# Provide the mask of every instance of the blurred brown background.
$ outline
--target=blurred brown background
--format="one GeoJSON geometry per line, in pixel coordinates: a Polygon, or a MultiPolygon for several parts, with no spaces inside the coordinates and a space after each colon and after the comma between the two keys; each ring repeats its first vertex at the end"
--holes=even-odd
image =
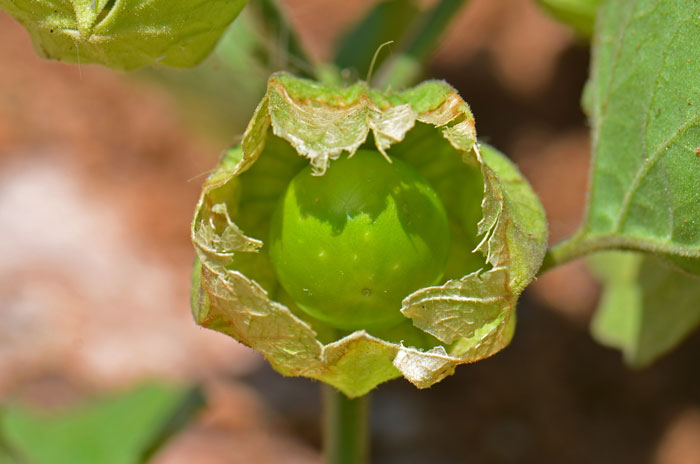
{"type": "MultiPolygon", "coordinates": [[[[306,380],[280,378],[254,353],[222,335],[195,327],[189,312],[189,271],[193,253],[187,231],[203,174],[213,167],[219,153],[244,129],[239,121],[224,124],[227,138],[206,127],[171,90],[142,74],[132,76],[93,66],[72,66],[38,59],[24,30],[5,13],[0,13],[0,400],[18,397],[50,408],[101,392],[128,387],[150,378],[205,383],[212,407],[156,457],[156,463],[319,463],[318,385],[306,380]]],[[[599,290],[580,261],[551,272],[534,283],[520,302],[518,331],[511,347],[491,359],[458,369],[456,375],[421,393],[400,379],[378,388],[373,399],[373,454],[375,463],[609,463],[700,464],[700,373],[697,368],[698,335],[651,368],[640,372],[625,369],[618,353],[597,346],[586,332],[599,290]]],[[[583,210],[589,163],[588,128],[578,103],[589,61],[587,46],[545,15],[529,0],[472,0],[454,22],[430,65],[430,76],[449,80],[472,106],[480,136],[512,157],[539,193],[547,211],[553,242],[574,232],[583,210]]],[[[365,12],[374,1],[286,0],[289,15],[316,60],[329,59],[335,39],[365,12]]]]}

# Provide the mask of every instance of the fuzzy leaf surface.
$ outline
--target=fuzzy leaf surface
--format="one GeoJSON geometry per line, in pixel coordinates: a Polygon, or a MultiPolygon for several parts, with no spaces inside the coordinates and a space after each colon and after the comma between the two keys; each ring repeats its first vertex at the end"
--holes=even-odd
{"type": "Polygon", "coordinates": [[[700,4],[694,0],[637,0],[624,2],[608,1],[601,6],[598,18],[591,79],[586,90],[586,103],[593,129],[594,155],[588,214],[576,239],[590,249],[621,247],[656,252],[689,259],[689,267],[700,258],[700,119],[700,4]]]}
{"type": "Polygon", "coordinates": [[[200,62],[211,52],[219,38],[245,5],[248,0],[7,0],[0,0],[0,9],[6,10],[22,24],[30,35],[37,51],[41,56],[67,62],[101,64],[112,68],[128,70],[148,65],[162,64],[177,67],[190,67],[200,62]]]}
{"type": "Polygon", "coordinates": [[[602,344],[621,350],[627,363],[634,367],[645,367],[675,347],[700,325],[700,278],[674,269],[658,257],[635,252],[618,252],[599,253],[591,258],[592,267],[605,285],[604,291],[591,327],[594,337],[602,344]]]}

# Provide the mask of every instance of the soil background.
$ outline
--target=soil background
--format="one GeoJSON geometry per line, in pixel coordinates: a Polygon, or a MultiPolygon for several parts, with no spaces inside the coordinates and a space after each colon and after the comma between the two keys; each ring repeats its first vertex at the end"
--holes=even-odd
{"type": "MultiPolygon", "coordinates": [[[[193,255],[188,230],[202,177],[215,164],[219,153],[244,129],[238,120],[226,125],[226,138],[196,122],[176,93],[141,74],[129,75],[94,66],[74,66],[38,59],[25,32],[10,16],[0,11],[0,401],[17,398],[50,408],[152,379],[204,384],[212,406],[190,427],[174,439],[155,457],[155,463],[320,463],[319,384],[305,380],[280,377],[253,352],[222,335],[196,327],[188,309],[189,273],[193,255]]],[[[700,337],[698,333],[650,368],[635,372],[625,367],[619,354],[593,342],[587,328],[600,290],[581,261],[551,271],[531,285],[520,300],[516,335],[510,347],[488,360],[459,368],[455,375],[424,392],[399,379],[383,385],[372,394],[372,462],[380,464],[497,463],[700,464],[700,337]]],[[[532,183],[547,211],[552,241],[558,241],[577,229],[585,198],[590,152],[587,121],[578,104],[590,61],[586,43],[550,19],[529,0],[473,0],[454,21],[429,67],[429,76],[449,81],[472,106],[480,137],[508,154],[532,183]]],[[[315,59],[327,59],[338,36],[368,9],[374,1],[285,0],[289,15],[315,59]]]]}

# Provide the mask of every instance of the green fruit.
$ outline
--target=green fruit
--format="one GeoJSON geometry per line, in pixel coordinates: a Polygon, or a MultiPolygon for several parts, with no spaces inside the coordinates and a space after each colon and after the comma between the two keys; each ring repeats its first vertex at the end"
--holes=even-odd
{"type": "Polygon", "coordinates": [[[400,312],[401,300],[417,289],[437,284],[443,276],[449,252],[449,225],[443,205],[430,184],[415,170],[397,159],[390,163],[376,151],[359,149],[354,156],[333,161],[324,176],[312,176],[311,166],[304,169],[292,179],[274,213],[271,224],[269,253],[280,283],[301,309],[332,327],[348,330],[392,327],[406,319],[400,312]]]}

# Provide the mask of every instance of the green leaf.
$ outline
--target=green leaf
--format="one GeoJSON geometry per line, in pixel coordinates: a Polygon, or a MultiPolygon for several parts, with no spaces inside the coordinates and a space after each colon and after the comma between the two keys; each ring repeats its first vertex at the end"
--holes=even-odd
{"type": "Polygon", "coordinates": [[[149,462],[152,457],[172,438],[189,425],[190,425],[196,416],[206,405],[206,398],[203,389],[198,384],[181,393],[180,397],[170,410],[167,416],[161,419],[159,426],[151,432],[150,438],[147,444],[141,451],[140,461],[149,462]]]}
{"type": "Polygon", "coordinates": [[[191,417],[192,394],[173,387],[149,385],[115,396],[89,401],[57,411],[40,411],[22,403],[10,404],[0,411],[0,434],[14,454],[23,458],[18,462],[29,462],[33,464],[132,464],[143,461],[141,456],[152,451],[184,423],[182,419],[191,417]]]}
{"type": "MultiPolygon", "coordinates": [[[[0,464],[26,464],[11,447],[4,442],[4,438],[0,432],[0,464]]],[[[2,412],[0,409],[0,415],[2,412]]]]}
{"type": "Polygon", "coordinates": [[[443,82],[427,82],[402,92],[378,92],[363,82],[347,87],[333,87],[279,73],[270,78],[267,93],[252,118],[240,147],[229,150],[204,186],[192,225],[192,239],[199,257],[193,273],[192,309],[197,323],[229,335],[261,352],[280,373],[317,379],[329,383],[350,397],[361,396],[382,382],[402,375],[420,388],[426,388],[453,372],[457,365],[485,358],[504,348],[512,337],[515,320],[514,309],[517,297],[539,268],[548,241],[543,209],[526,181],[508,159],[491,147],[477,144],[473,117],[468,106],[453,88],[443,82]],[[352,154],[362,146],[372,148],[414,167],[431,185],[447,211],[451,238],[444,283],[407,294],[400,309],[406,320],[394,328],[339,333],[302,311],[276,280],[266,245],[273,211],[292,178],[309,163],[320,176],[345,152],[352,154]]]}
{"type": "Polygon", "coordinates": [[[538,0],[539,4],[554,17],[574,28],[578,34],[584,37],[591,37],[593,34],[595,20],[597,9],[603,0],[538,0]]]}
{"type": "Polygon", "coordinates": [[[619,247],[663,253],[689,259],[687,268],[700,259],[700,101],[700,4],[694,0],[608,1],[602,5],[598,18],[594,49],[593,72],[585,95],[593,129],[594,156],[588,213],[581,230],[569,245],[569,249],[588,250],[619,247]]]}
{"type": "MultiPolygon", "coordinates": [[[[373,57],[379,46],[389,41],[394,41],[396,48],[410,28],[420,11],[413,1],[399,0],[387,0],[377,3],[363,19],[347,34],[341,40],[335,54],[334,63],[342,69],[353,69],[357,77],[364,77],[367,73],[373,57]]],[[[376,70],[390,54],[391,49],[382,51],[378,56],[374,66],[376,70]]]]}
{"type": "Polygon", "coordinates": [[[594,336],[600,343],[621,350],[627,363],[635,367],[642,367],[651,363],[675,347],[700,325],[700,278],[674,270],[657,257],[640,253],[619,251],[599,253],[591,257],[590,261],[595,272],[603,282],[605,286],[591,329],[594,336]]]}
{"type": "Polygon", "coordinates": [[[143,66],[161,64],[178,67],[190,67],[200,62],[211,52],[219,38],[245,5],[247,0],[153,0],[146,2],[135,0],[0,0],[0,8],[9,12],[27,29],[39,54],[45,57],[75,63],[97,63],[117,69],[134,69],[143,66]]]}

